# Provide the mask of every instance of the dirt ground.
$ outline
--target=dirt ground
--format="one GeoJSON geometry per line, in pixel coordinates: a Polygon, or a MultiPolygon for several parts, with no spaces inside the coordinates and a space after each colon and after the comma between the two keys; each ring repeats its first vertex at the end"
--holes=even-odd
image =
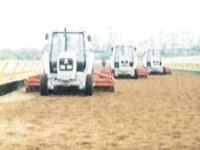
{"type": "Polygon", "coordinates": [[[71,94],[67,95],[51,95],[47,97],[42,97],[37,93],[27,93],[23,90],[9,94],[0,98],[0,150],[48,150],[73,149],[77,150],[81,149],[100,149],[145,150],[168,150],[172,149],[191,150],[200,150],[200,76],[196,75],[182,74],[175,73],[167,76],[159,75],[152,75],[145,79],[134,80],[132,79],[117,79],[114,93],[108,91],[106,92],[100,89],[91,97],[80,94],[78,95],[71,94]]]}

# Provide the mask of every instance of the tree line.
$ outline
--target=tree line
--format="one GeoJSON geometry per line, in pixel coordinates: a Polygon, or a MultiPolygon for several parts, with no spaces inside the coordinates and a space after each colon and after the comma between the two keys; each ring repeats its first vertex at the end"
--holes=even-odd
{"type": "Polygon", "coordinates": [[[22,48],[24,49],[14,50],[8,49],[4,49],[0,50],[0,60],[7,60],[11,61],[14,60],[12,61],[21,60],[28,60],[35,61],[39,60],[37,61],[41,60],[44,51],[43,50],[39,50],[34,48],[22,48]]]}

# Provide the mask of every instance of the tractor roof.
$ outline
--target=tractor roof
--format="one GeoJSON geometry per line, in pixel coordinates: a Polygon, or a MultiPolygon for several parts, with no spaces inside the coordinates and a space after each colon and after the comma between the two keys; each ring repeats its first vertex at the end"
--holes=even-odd
{"type": "Polygon", "coordinates": [[[146,51],[162,51],[159,49],[149,49],[146,51]]]}
{"type": "Polygon", "coordinates": [[[115,45],[115,47],[135,47],[132,45],[115,45]]]}
{"type": "MultiPolygon", "coordinates": [[[[66,31],[66,33],[70,33],[68,34],[72,33],[71,34],[75,33],[80,34],[84,34],[86,32],[82,31],[66,31]]],[[[53,34],[58,33],[65,33],[64,31],[60,32],[61,31],[53,31],[53,34]]]]}

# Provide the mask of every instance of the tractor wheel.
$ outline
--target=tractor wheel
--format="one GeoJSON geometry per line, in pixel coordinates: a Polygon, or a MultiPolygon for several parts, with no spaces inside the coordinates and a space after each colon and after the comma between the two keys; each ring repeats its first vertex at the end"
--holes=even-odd
{"type": "Polygon", "coordinates": [[[138,74],[138,69],[135,69],[135,74],[134,78],[137,79],[138,79],[139,75],[138,74]]]}
{"type": "Polygon", "coordinates": [[[47,84],[48,80],[46,73],[45,75],[42,75],[41,77],[40,90],[40,95],[43,96],[48,96],[49,92],[48,87],[48,82],[47,84]]]}
{"type": "Polygon", "coordinates": [[[115,92],[115,90],[114,86],[111,86],[110,89],[111,92],[115,92]]]}
{"type": "Polygon", "coordinates": [[[166,73],[166,69],[167,68],[163,67],[163,75],[167,74],[166,73]]]}
{"type": "Polygon", "coordinates": [[[30,88],[28,87],[26,87],[26,92],[30,92],[30,88]]]}
{"type": "Polygon", "coordinates": [[[113,69],[111,69],[111,74],[113,74],[114,76],[115,70],[113,69]]]}
{"type": "Polygon", "coordinates": [[[92,74],[88,74],[86,77],[86,82],[85,95],[90,95],[91,96],[92,95],[94,91],[93,82],[93,75],[92,74]]]}
{"type": "Polygon", "coordinates": [[[115,73],[114,68],[113,71],[114,78],[118,78],[118,77],[115,73]]]}

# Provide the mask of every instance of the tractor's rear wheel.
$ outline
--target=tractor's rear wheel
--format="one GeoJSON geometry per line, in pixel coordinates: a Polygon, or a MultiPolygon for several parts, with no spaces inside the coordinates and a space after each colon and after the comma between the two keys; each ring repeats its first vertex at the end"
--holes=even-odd
{"type": "Polygon", "coordinates": [[[48,79],[46,74],[41,76],[40,87],[40,95],[43,96],[48,96],[49,92],[48,87],[48,79]]]}
{"type": "Polygon", "coordinates": [[[114,92],[115,90],[114,86],[111,86],[110,89],[111,92],[114,92]]]}
{"type": "Polygon", "coordinates": [[[90,95],[91,96],[92,95],[94,91],[93,82],[93,75],[92,74],[88,74],[86,77],[86,82],[85,95],[90,95]]]}
{"type": "Polygon", "coordinates": [[[111,74],[114,75],[115,71],[114,69],[111,69],[111,74]]]}
{"type": "Polygon", "coordinates": [[[166,69],[167,68],[163,67],[163,75],[167,74],[166,73],[166,69]]]}
{"type": "Polygon", "coordinates": [[[28,87],[26,87],[26,92],[30,92],[30,88],[28,87]]]}
{"type": "Polygon", "coordinates": [[[135,73],[134,78],[137,79],[138,79],[139,75],[138,74],[138,69],[135,69],[135,73]]]}

